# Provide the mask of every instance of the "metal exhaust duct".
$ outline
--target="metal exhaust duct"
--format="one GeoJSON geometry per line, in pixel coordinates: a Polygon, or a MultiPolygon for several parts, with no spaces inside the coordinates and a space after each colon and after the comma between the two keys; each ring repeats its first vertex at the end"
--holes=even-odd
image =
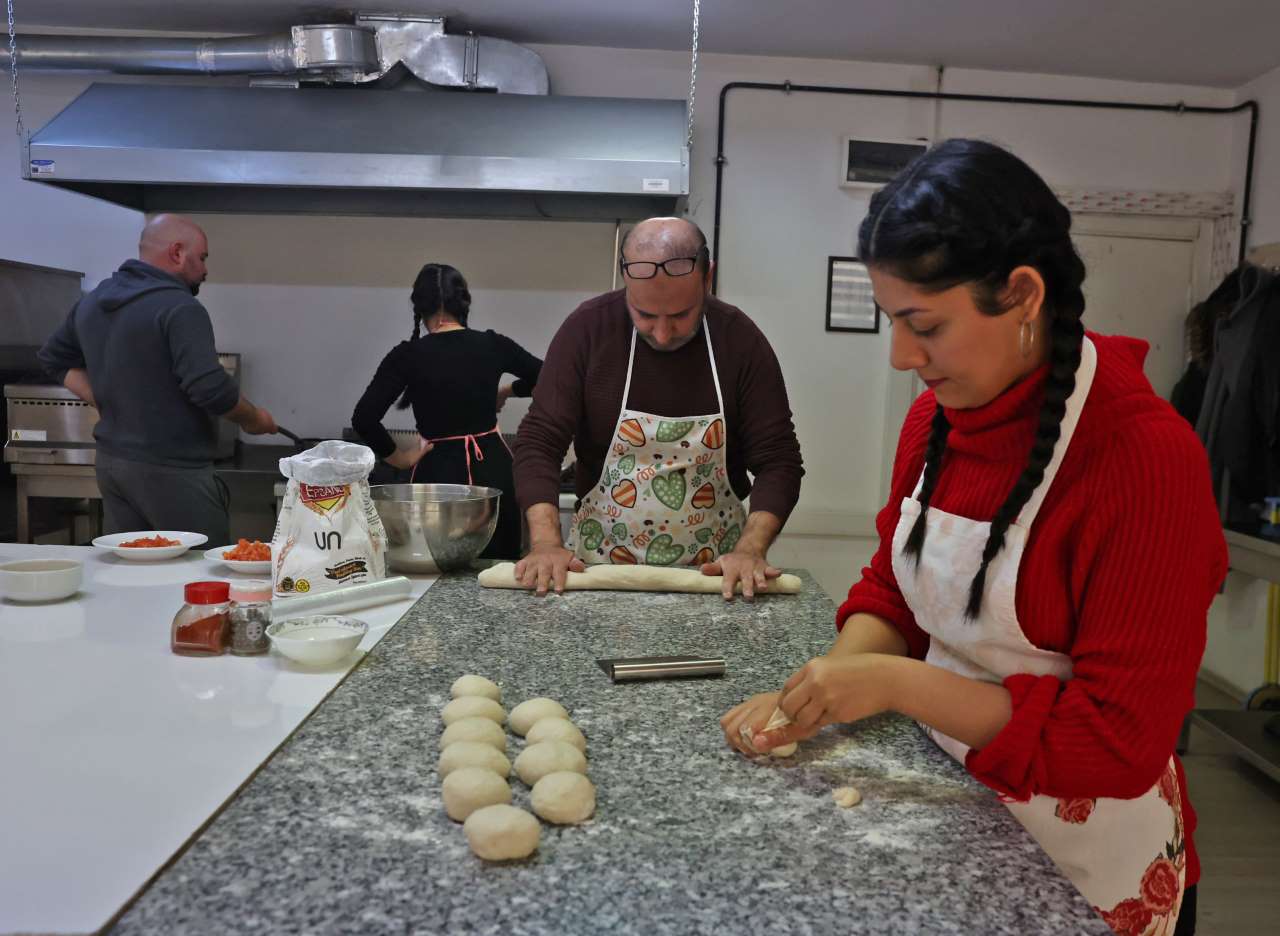
{"type": "MultiPolygon", "coordinates": [[[[548,95],[549,81],[545,65],[537,53],[515,43],[491,37],[447,34],[443,18],[385,14],[357,14],[353,24],[322,24],[294,26],[283,34],[209,39],[51,35],[20,35],[17,40],[18,68],[103,71],[135,75],[249,75],[274,79],[291,78],[298,83],[339,83],[364,84],[381,80],[400,65],[426,84],[504,93],[548,95]]],[[[0,65],[8,67],[9,49],[0,46],[0,65]]]]}
{"type": "MultiPolygon", "coordinates": [[[[17,41],[19,69],[57,69],[103,71],[135,75],[214,75],[323,73],[335,71],[359,74],[378,69],[378,55],[374,31],[351,25],[294,26],[288,34],[208,39],[22,35],[17,41]]],[[[0,56],[7,64],[7,49],[0,56]]]]}

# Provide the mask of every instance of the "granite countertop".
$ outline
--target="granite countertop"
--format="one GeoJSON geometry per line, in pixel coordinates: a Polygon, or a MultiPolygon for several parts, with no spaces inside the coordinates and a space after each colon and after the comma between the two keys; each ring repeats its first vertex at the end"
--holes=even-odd
{"type": "MultiPolygon", "coordinates": [[[[727,605],[717,596],[576,593],[539,600],[521,592],[481,590],[471,573],[443,577],[120,920],[114,932],[584,933],[1082,933],[1111,932],[1004,807],[908,721],[894,715],[826,730],[785,761],[752,761],[727,748],[717,723],[722,712],[751,693],[776,688],[795,667],[830,644],[833,607],[809,575],[802,595],[727,605]],[[443,707],[453,678],[471,671],[499,681],[508,707],[530,696],[549,695],[564,703],[585,733],[598,806],[595,818],[580,828],[543,825],[540,851],[524,862],[489,865],[471,855],[460,825],[446,818],[435,768],[443,707]],[[594,662],[599,657],[687,653],[722,654],[729,665],[725,678],[612,685],[594,662]],[[861,789],[865,802],[849,810],[834,806],[830,790],[849,783],[861,789]]],[[[515,804],[528,807],[528,790],[512,775],[515,804]]],[[[512,735],[508,753],[513,760],[523,743],[512,735]]]]}

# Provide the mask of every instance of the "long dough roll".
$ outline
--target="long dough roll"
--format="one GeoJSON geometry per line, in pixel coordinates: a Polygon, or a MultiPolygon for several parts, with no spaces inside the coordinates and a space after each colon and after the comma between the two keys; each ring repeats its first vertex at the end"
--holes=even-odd
{"type": "MultiPolygon", "coordinates": [[[[706,576],[696,569],[672,568],[637,565],[593,565],[584,573],[569,572],[566,586],[567,590],[607,590],[719,594],[722,588],[722,576],[706,576]]],[[[478,573],[478,581],[481,586],[491,588],[521,589],[514,576],[514,563],[504,561],[478,573]]],[[[802,586],[801,579],[796,575],[784,574],[768,583],[767,594],[798,594],[802,586]]],[[[742,588],[740,582],[736,589],[739,594],[742,588]]]]}

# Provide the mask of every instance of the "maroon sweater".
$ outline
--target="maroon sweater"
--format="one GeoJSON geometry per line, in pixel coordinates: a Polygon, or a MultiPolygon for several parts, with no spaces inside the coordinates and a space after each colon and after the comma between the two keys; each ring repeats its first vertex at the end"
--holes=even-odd
{"type": "MultiPolygon", "coordinates": [[[[522,511],[537,503],[557,504],[562,460],[572,441],[576,458],[576,493],[581,498],[599,479],[622,405],[633,328],[622,289],[586,301],[567,318],[550,344],[529,411],[520,426],[514,452],[516,495],[522,511]]],[[[729,479],[735,493],[744,500],[750,493],[752,510],[767,510],[785,521],[798,500],[803,467],[783,379],[776,356],[760,329],[739,309],[710,297],[705,308],[725,406],[729,479]]],[[[718,405],[705,339],[701,334],[676,351],[660,353],[638,339],[628,408],[669,418],[714,413],[718,405]]]]}

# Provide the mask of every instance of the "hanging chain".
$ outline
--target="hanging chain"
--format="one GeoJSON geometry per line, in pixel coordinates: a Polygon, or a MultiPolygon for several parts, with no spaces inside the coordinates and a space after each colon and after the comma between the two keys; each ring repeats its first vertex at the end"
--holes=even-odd
{"type": "Polygon", "coordinates": [[[8,34],[11,79],[16,121],[16,132],[20,141],[25,139],[26,134],[22,115],[19,92],[16,35],[14,5],[14,0],[7,0],[8,34]]]}
{"type": "Polygon", "coordinates": [[[688,148],[692,149],[694,122],[694,109],[700,35],[700,0],[693,0],[692,52],[691,61],[691,72],[687,114],[687,133],[686,144],[688,148]]]}

